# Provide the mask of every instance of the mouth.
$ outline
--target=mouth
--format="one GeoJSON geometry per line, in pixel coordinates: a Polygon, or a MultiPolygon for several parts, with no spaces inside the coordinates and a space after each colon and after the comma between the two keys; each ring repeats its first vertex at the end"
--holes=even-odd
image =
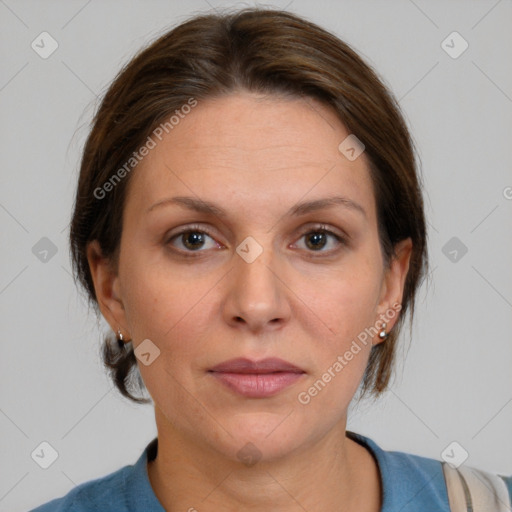
{"type": "Polygon", "coordinates": [[[275,395],[297,382],[306,372],[300,368],[286,361],[276,358],[269,358],[259,361],[252,361],[248,359],[239,358],[227,361],[215,366],[208,371],[215,379],[235,393],[250,398],[267,398],[275,395]]]}

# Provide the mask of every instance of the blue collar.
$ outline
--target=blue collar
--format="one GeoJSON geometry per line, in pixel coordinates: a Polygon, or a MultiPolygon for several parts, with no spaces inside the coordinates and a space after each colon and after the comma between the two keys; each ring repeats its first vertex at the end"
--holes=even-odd
{"type": "Polygon", "coordinates": [[[381,512],[415,512],[419,510],[436,510],[436,512],[450,512],[444,476],[441,463],[437,460],[397,451],[386,451],[382,449],[372,440],[360,434],[347,431],[346,435],[369,450],[377,463],[380,475],[383,495],[382,500],[381,512]]]}
{"type": "MultiPolygon", "coordinates": [[[[396,451],[384,451],[372,440],[360,434],[347,431],[346,436],[365,447],[371,453],[378,465],[383,493],[381,512],[413,512],[419,510],[436,510],[436,512],[449,512],[447,496],[441,464],[436,460],[396,451]]],[[[156,458],[158,443],[158,438],[154,438],[147,446],[126,478],[126,488],[129,495],[129,502],[148,512],[165,512],[152,489],[147,470],[147,463],[156,458]]]]}

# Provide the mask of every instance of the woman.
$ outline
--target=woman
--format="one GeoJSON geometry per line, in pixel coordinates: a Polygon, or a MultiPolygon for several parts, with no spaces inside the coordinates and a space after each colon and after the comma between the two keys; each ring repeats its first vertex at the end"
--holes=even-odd
{"type": "MultiPolygon", "coordinates": [[[[42,506],[36,511],[149,511],[314,510],[375,512],[448,510],[459,506],[476,507],[472,474],[434,460],[380,449],[371,439],[346,431],[348,406],[357,390],[376,397],[385,390],[392,374],[397,338],[406,313],[413,314],[415,295],[427,268],[426,235],[422,196],[410,136],[394,100],[372,70],[345,43],[316,26],[286,12],[252,9],[229,15],[198,16],[166,34],[131,61],[116,79],[102,101],[84,151],[70,235],[76,275],[118,338],[105,341],[104,359],[120,392],[137,402],[145,401],[134,394],[139,373],[153,401],[158,434],[134,465],[75,488],[66,496],[42,506]]],[[[512,478],[490,476],[484,510],[508,510],[512,478]]]]}

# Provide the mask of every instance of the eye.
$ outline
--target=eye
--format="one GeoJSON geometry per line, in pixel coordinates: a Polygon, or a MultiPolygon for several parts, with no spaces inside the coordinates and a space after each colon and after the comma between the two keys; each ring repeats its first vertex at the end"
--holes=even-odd
{"type": "Polygon", "coordinates": [[[183,252],[203,252],[202,249],[208,249],[219,248],[220,246],[208,233],[204,228],[200,229],[194,225],[175,234],[167,240],[167,244],[169,244],[183,252]]]}
{"type": "MultiPolygon", "coordinates": [[[[344,238],[323,226],[319,226],[304,233],[301,237],[301,239],[305,238],[305,244],[306,250],[317,252],[322,252],[329,253],[335,251],[340,245],[344,245],[346,242],[344,238]]],[[[303,246],[298,248],[304,248],[303,246]]]]}
{"type": "MultiPolygon", "coordinates": [[[[213,249],[223,247],[209,233],[206,229],[198,226],[190,226],[183,229],[169,238],[166,243],[172,246],[182,253],[190,255],[194,253],[204,252],[204,250],[213,249]]],[[[326,253],[334,252],[342,245],[346,245],[346,241],[344,237],[321,225],[305,232],[301,235],[300,240],[305,239],[305,244],[301,248],[300,244],[296,244],[300,249],[304,249],[309,252],[326,253]]]]}

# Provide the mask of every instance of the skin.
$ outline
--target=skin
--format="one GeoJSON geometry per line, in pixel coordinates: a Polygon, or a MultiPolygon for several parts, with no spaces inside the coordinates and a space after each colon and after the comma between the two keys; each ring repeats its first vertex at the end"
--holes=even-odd
{"type": "MultiPolygon", "coordinates": [[[[337,148],[349,133],[331,110],[314,100],[263,96],[241,91],[199,103],[142,161],[132,175],[123,218],[124,223],[118,265],[103,258],[97,242],[89,244],[88,256],[101,311],[115,332],[119,329],[136,347],[147,338],[160,349],[160,355],[148,366],[138,363],[143,380],[154,402],[159,444],[157,458],[147,466],[154,492],[166,510],[231,511],[239,510],[378,511],[382,504],[379,471],[368,450],[345,436],[348,406],[363,376],[372,344],[383,342],[376,335],[306,406],[298,401],[298,394],[313,385],[350,346],[354,339],[401,299],[412,247],[409,238],[396,246],[396,258],[385,268],[378,236],[375,199],[365,154],[350,162],[337,148]],[[210,367],[238,356],[255,360],[279,356],[306,371],[292,386],[269,398],[247,398],[232,392],[208,373],[210,367]],[[298,203],[339,195],[359,205],[365,212],[339,205],[291,217],[286,213],[298,203]],[[148,209],[160,201],[175,196],[189,196],[212,202],[226,211],[225,217],[193,211],[172,203],[148,209]],[[247,236],[252,236],[264,251],[251,263],[246,262],[235,250],[247,236]],[[190,237],[173,237],[182,228],[210,230],[197,250],[190,249],[190,237]],[[249,441],[255,445],[262,458],[253,466],[244,465],[236,455],[249,441]],[[323,243],[310,245],[320,225],[346,238],[342,244],[329,234],[323,243]]],[[[389,332],[399,315],[386,325],[389,332]]]]}

